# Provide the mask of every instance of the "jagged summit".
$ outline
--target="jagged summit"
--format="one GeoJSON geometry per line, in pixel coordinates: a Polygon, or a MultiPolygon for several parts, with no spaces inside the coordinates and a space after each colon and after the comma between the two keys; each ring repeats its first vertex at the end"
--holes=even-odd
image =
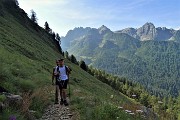
{"type": "Polygon", "coordinates": [[[156,35],[156,29],[153,23],[148,23],[147,21],[147,23],[143,25],[143,26],[138,29],[137,30],[137,34],[140,38],[142,41],[147,40],[154,40],[154,39],[156,35]]]}
{"type": "Polygon", "coordinates": [[[170,38],[174,35],[176,30],[172,29],[169,29],[165,27],[158,27],[156,28],[154,24],[150,22],[145,23],[142,27],[135,29],[137,28],[126,28],[115,32],[120,33],[125,33],[133,37],[142,41],[150,40],[165,41],[170,40],[170,38]]]}
{"type": "Polygon", "coordinates": [[[151,26],[155,27],[153,23],[151,22],[147,22],[142,26],[151,26]]]}
{"type": "MultiPolygon", "coordinates": [[[[98,42],[99,40],[99,38],[103,38],[103,36],[109,33],[111,34],[114,33],[124,33],[138,40],[143,41],[151,40],[158,41],[168,41],[173,39],[174,41],[178,42],[180,41],[176,38],[178,37],[173,37],[175,34],[177,30],[171,29],[169,29],[165,27],[158,27],[156,28],[154,24],[150,22],[145,23],[145,24],[138,28],[133,28],[131,27],[120,30],[113,32],[107,27],[104,25],[96,29],[96,28],[85,27],[87,28],[80,27],[76,27],[75,29],[69,31],[66,36],[61,39],[63,42],[62,41],[62,46],[64,50],[68,50],[67,49],[70,45],[71,41],[73,41],[73,39],[78,39],[83,37],[81,36],[91,35],[98,38],[98,42]]],[[[97,41],[97,39],[93,39],[93,41],[97,41]]]]}
{"type": "Polygon", "coordinates": [[[104,25],[103,25],[99,28],[98,29],[100,34],[104,34],[108,32],[108,31],[112,31],[104,25]]]}
{"type": "Polygon", "coordinates": [[[103,25],[97,29],[102,30],[106,30],[110,28],[108,28],[104,25],[103,25]]]}

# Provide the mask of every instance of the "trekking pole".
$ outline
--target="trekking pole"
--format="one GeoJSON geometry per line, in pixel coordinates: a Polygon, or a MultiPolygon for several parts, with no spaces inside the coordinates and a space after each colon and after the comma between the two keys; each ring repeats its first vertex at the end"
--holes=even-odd
{"type": "Polygon", "coordinates": [[[69,100],[70,98],[70,83],[68,82],[69,91],[68,96],[69,94],[69,100]]]}

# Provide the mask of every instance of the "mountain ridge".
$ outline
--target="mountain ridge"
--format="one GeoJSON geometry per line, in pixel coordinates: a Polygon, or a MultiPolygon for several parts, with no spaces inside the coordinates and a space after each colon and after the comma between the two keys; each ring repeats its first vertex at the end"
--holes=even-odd
{"type": "Polygon", "coordinates": [[[125,33],[133,37],[142,40],[140,41],[151,40],[157,40],[159,41],[164,40],[162,41],[166,40],[170,40],[173,35],[174,34],[176,30],[173,29],[169,29],[165,27],[158,27],[156,28],[153,23],[149,22],[145,23],[142,27],[136,29],[134,28],[126,28],[115,32],[125,33]]]}
{"type": "Polygon", "coordinates": [[[178,68],[180,59],[179,55],[180,47],[180,34],[179,30],[176,30],[164,28],[157,28],[151,23],[147,23],[138,29],[130,28],[130,30],[125,32],[120,31],[116,32],[113,32],[103,25],[100,29],[92,28],[76,28],[73,30],[66,36],[62,38],[62,47],[70,53],[75,55],[78,60],[84,59],[88,65],[92,65],[97,68],[105,70],[110,73],[118,75],[127,77],[136,82],[143,84],[147,89],[149,85],[149,91],[157,95],[170,94],[177,96],[178,94],[178,90],[180,87],[180,81],[179,79],[180,75],[180,71],[178,68]],[[100,31],[101,28],[106,31],[102,35],[100,31]],[[162,82],[159,82],[159,86],[156,85],[156,80],[162,82]],[[170,88],[165,87],[167,83],[170,88]],[[152,90],[154,85],[156,90],[152,90]],[[73,44],[66,45],[68,42],[73,44]],[[72,37],[71,34],[75,35],[75,37],[72,37]],[[141,36],[137,37],[139,33],[141,36]],[[80,35],[82,30],[82,36],[80,35]],[[77,37],[75,33],[78,33],[77,37]],[[151,81],[148,84],[147,81],[151,81]],[[159,93],[156,91],[160,91],[159,93]],[[71,39],[68,38],[71,37],[71,39]],[[168,76],[165,75],[168,74],[168,76]]]}
{"type": "Polygon", "coordinates": [[[78,40],[78,35],[80,38],[83,34],[85,35],[92,30],[97,31],[101,37],[107,33],[124,33],[132,37],[141,41],[153,40],[158,41],[168,41],[172,40],[178,42],[179,39],[176,39],[176,35],[178,32],[178,36],[180,33],[177,31],[180,31],[180,30],[170,29],[169,29],[165,27],[158,27],[156,28],[154,24],[150,22],[146,22],[142,27],[138,28],[133,28],[131,27],[120,30],[115,31],[111,31],[109,28],[104,25],[96,29],[97,28],[84,27],[86,28],[81,27],[77,27],[72,30],[69,30],[64,38],[63,36],[62,39],[62,46],[64,50],[67,50],[70,45],[71,42],[74,38],[75,36],[78,40]]]}

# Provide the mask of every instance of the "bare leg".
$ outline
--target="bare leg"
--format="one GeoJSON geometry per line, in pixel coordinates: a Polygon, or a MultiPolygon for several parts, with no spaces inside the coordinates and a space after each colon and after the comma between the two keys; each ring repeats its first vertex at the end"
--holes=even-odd
{"type": "Polygon", "coordinates": [[[63,93],[64,105],[66,106],[70,105],[67,103],[66,96],[66,91],[67,90],[63,89],[63,93]]]}
{"type": "Polygon", "coordinates": [[[60,99],[60,105],[63,105],[64,101],[63,100],[63,92],[61,87],[60,92],[61,101],[60,99]]]}
{"type": "Polygon", "coordinates": [[[63,97],[64,100],[66,100],[66,93],[65,89],[62,89],[63,97]]]}
{"type": "Polygon", "coordinates": [[[60,98],[63,99],[62,89],[60,89],[60,98]]]}

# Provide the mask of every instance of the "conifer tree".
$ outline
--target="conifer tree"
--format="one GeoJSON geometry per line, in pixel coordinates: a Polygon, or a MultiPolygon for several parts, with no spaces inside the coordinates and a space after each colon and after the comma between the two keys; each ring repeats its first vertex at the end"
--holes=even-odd
{"type": "Polygon", "coordinates": [[[87,71],[88,69],[86,64],[82,59],[79,64],[79,65],[83,70],[87,71]]]}
{"type": "Polygon", "coordinates": [[[48,22],[46,21],[44,26],[46,31],[49,33],[50,32],[50,28],[48,22]]]}
{"type": "Polygon", "coordinates": [[[79,64],[78,63],[75,56],[73,55],[70,56],[70,61],[75,64],[79,64]]]}
{"type": "Polygon", "coordinates": [[[52,37],[54,41],[56,36],[55,33],[55,32],[52,32],[52,37]]]}
{"type": "Polygon", "coordinates": [[[58,33],[56,33],[56,38],[55,36],[56,40],[60,42],[61,39],[58,33]]]}
{"type": "Polygon", "coordinates": [[[30,18],[33,22],[37,24],[37,20],[38,20],[35,12],[33,11],[35,10],[31,10],[31,13],[30,18]]]}

